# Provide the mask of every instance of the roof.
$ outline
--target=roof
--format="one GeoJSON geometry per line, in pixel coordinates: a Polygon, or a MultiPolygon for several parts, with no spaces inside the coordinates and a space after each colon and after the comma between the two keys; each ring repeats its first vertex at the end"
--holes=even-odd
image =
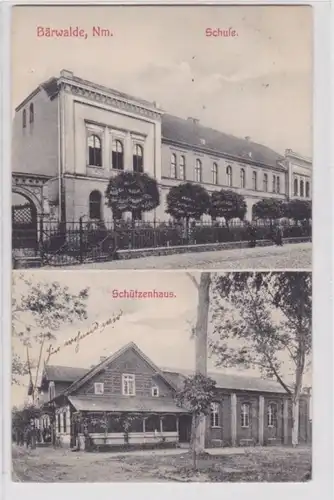
{"type": "Polygon", "coordinates": [[[114,353],[107,357],[102,361],[98,364],[94,366],[71,384],[72,385],[65,390],[65,395],[68,395],[72,392],[76,390],[80,387],[87,381],[100,372],[111,363],[125,352],[130,349],[134,350],[138,356],[142,358],[152,369],[155,373],[161,377],[172,389],[175,389],[173,382],[166,378],[162,371],[144,354],[134,342],[130,342],[114,353]]]}
{"type": "MultiPolygon", "coordinates": [[[[212,378],[216,383],[216,387],[220,389],[261,392],[276,393],[282,393],[286,394],[286,392],[282,386],[277,382],[273,380],[263,379],[256,377],[243,376],[241,375],[226,374],[215,372],[209,372],[208,377],[212,378]]],[[[184,379],[186,377],[193,374],[194,372],[184,370],[180,371],[172,371],[164,370],[163,372],[177,387],[181,387],[184,379]]]]}
{"type": "Polygon", "coordinates": [[[73,382],[77,380],[87,373],[89,370],[85,368],[70,367],[66,366],[46,365],[44,369],[44,378],[51,381],[66,382],[73,382]]]}
{"type": "Polygon", "coordinates": [[[277,162],[283,161],[284,157],[266,146],[244,139],[233,136],[202,125],[199,123],[194,123],[194,119],[184,119],[165,113],[162,117],[162,138],[187,145],[209,149],[224,154],[230,155],[241,159],[263,164],[278,167],[277,162]]]}
{"type": "Polygon", "coordinates": [[[82,396],[78,397],[70,396],[68,398],[77,411],[115,411],[148,412],[155,412],[159,413],[163,412],[168,413],[184,413],[186,410],[179,407],[171,400],[164,398],[149,399],[132,397],[120,397],[109,399],[102,397],[96,397],[82,396]]]}

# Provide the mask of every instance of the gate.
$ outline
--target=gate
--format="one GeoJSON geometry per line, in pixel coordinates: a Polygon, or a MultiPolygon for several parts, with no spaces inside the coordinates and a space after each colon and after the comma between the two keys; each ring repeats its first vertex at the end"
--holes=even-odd
{"type": "Polygon", "coordinates": [[[12,206],[12,249],[28,249],[37,251],[38,245],[37,222],[37,210],[33,203],[27,200],[25,204],[12,206]]]}

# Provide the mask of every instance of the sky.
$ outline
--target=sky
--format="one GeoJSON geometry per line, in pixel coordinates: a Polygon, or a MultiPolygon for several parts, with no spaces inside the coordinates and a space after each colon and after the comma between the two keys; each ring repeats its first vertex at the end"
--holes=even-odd
{"type": "Polygon", "coordinates": [[[12,35],[12,97],[13,109],[42,82],[53,76],[58,76],[61,69],[72,70],[76,76],[158,103],[166,112],[185,118],[191,116],[199,119],[202,124],[241,137],[249,137],[255,142],[260,142],[283,154],[287,148],[306,156],[312,156],[312,8],[307,6],[87,6],[15,6],[13,10],[12,35]],[[37,27],[64,29],[71,26],[86,30],[88,39],[37,37],[37,27]],[[238,34],[234,37],[206,37],[207,28],[233,29],[238,34]],[[111,30],[114,36],[105,38],[91,37],[93,26],[111,30]]]}
{"type": "MultiPolygon", "coordinates": [[[[159,368],[194,369],[195,355],[195,348],[191,333],[196,320],[198,291],[186,271],[123,271],[106,273],[98,271],[53,271],[27,271],[23,274],[34,283],[42,282],[47,283],[58,281],[61,285],[68,286],[71,293],[76,293],[89,286],[89,297],[87,303],[87,320],[62,326],[57,333],[57,341],[53,347],[60,346],[79,331],[84,332],[98,320],[100,324],[122,311],[122,317],[113,325],[107,326],[103,331],[98,330],[80,342],[78,353],[73,346],[62,347],[58,353],[51,357],[49,364],[90,368],[93,364],[97,364],[102,356],[108,356],[132,340],[159,368]],[[147,291],[173,292],[175,298],[153,299],[125,299],[114,298],[113,290],[136,290],[147,291]]],[[[18,405],[23,403],[27,395],[28,378],[25,377],[20,386],[14,385],[12,391],[12,404],[18,405]]],[[[27,291],[19,278],[21,272],[14,272],[15,282],[13,292],[15,299],[27,291]]],[[[25,360],[26,356],[25,348],[13,336],[11,349],[25,360]]],[[[30,351],[31,360],[37,360],[39,351],[36,345],[30,351]]],[[[214,359],[208,358],[208,369],[217,370],[214,359]]],[[[219,368],[219,370],[228,373],[241,373],[236,370],[219,368]]],[[[311,378],[310,374],[305,377],[305,385],[311,385],[311,378]]],[[[199,281],[200,272],[191,272],[194,278],[199,281]]],[[[258,372],[253,370],[248,372],[251,376],[259,376],[258,372]]],[[[283,373],[288,375],[288,364],[283,366],[283,373]]],[[[23,315],[18,318],[27,324],[27,317],[23,315]]]]}

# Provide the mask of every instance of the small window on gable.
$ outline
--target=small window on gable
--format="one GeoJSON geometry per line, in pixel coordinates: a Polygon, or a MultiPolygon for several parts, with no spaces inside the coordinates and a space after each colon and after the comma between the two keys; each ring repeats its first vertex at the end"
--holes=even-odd
{"type": "Polygon", "coordinates": [[[26,111],[27,110],[23,109],[22,118],[22,127],[25,128],[26,128],[26,111]]]}
{"type": "Polygon", "coordinates": [[[159,390],[158,386],[152,386],[152,396],[154,397],[158,397],[159,395],[159,390]]]}
{"type": "Polygon", "coordinates": [[[135,394],[135,375],[133,374],[122,374],[122,391],[123,395],[134,396],[135,394]]]}
{"type": "Polygon", "coordinates": [[[94,394],[97,395],[103,395],[104,393],[104,383],[103,383],[97,382],[99,383],[94,383],[94,394]]]}
{"type": "Polygon", "coordinates": [[[33,123],[34,121],[34,106],[32,102],[29,107],[29,123],[33,123]]]}

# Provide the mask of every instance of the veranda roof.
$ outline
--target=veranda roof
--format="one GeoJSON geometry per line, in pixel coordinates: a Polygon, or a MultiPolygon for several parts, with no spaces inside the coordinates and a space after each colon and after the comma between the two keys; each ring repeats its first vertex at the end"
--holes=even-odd
{"type": "Polygon", "coordinates": [[[92,397],[82,396],[78,397],[70,396],[68,398],[70,402],[75,408],[78,411],[105,412],[132,412],[175,413],[185,413],[187,410],[178,407],[174,401],[170,400],[165,401],[163,398],[154,400],[150,399],[141,399],[133,397],[115,398],[110,399],[105,397],[92,397]]]}

